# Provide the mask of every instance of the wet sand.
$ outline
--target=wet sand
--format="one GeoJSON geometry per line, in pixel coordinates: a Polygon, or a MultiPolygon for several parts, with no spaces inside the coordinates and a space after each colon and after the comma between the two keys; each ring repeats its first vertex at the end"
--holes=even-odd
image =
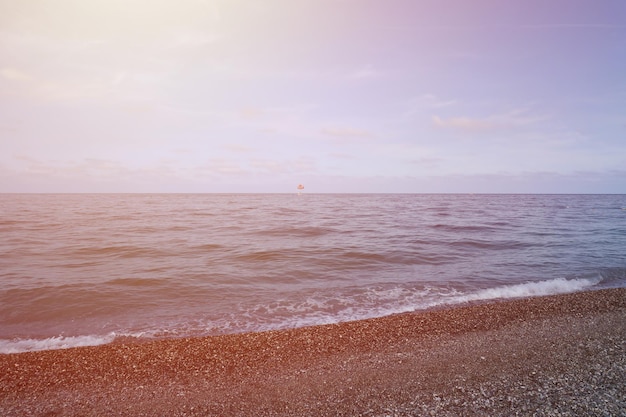
{"type": "Polygon", "coordinates": [[[0,355],[0,416],[329,416],[515,416],[613,416],[626,415],[626,289],[613,289],[474,305],[398,315],[383,318],[293,330],[139,343],[129,341],[94,347],[0,355]]]}

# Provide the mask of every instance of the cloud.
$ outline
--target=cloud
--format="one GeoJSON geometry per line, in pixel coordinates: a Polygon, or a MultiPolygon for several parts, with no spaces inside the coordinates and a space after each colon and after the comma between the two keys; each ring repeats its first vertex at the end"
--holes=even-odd
{"type": "Polygon", "coordinates": [[[0,125],[0,132],[9,133],[17,133],[19,130],[19,128],[15,126],[7,125],[0,125]]]}
{"type": "Polygon", "coordinates": [[[366,130],[353,128],[341,127],[329,127],[321,129],[321,133],[325,135],[330,136],[341,138],[370,138],[375,135],[371,132],[366,130]]]}
{"type": "MultiPolygon", "coordinates": [[[[164,76],[148,72],[138,72],[120,71],[112,67],[96,65],[79,59],[69,62],[65,62],[55,59],[55,65],[46,65],[47,71],[43,73],[35,69],[31,72],[8,67],[0,69],[0,80],[4,79],[10,81],[15,82],[14,86],[20,85],[20,94],[28,98],[43,101],[69,101],[87,99],[107,100],[108,102],[133,101],[141,100],[145,101],[153,99],[159,82],[163,81],[164,76]],[[37,72],[37,76],[32,75],[37,72]]],[[[36,64],[30,66],[36,69],[36,64]]],[[[73,54],[67,51],[68,56],[73,54]]],[[[32,50],[30,54],[36,54],[32,50]]]]}
{"type": "Polygon", "coordinates": [[[300,157],[295,159],[278,160],[262,159],[254,159],[250,161],[250,165],[261,173],[280,174],[299,174],[305,172],[316,172],[316,161],[309,157],[300,157]]]}
{"type": "Polygon", "coordinates": [[[626,25],[605,24],[593,23],[549,23],[547,24],[525,25],[518,26],[523,29],[590,29],[622,29],[626,28],[626,25]]]}
{"type": "MultiPolygon", "coordinates": [[[[508,193],[522,192],[529,193],[571,193],[626,192],[626,171],[621,169],[562,172],[544,169],[535,171],[501,171],[494,173],[462,173],[436,174],[432,171],[421,171],[421,175],[353,175],[335,176],[316,170],[316,160],[309,157],[286,158],[281,160],[257,159],[248,162],[219,158],[212,159],[200,166],[176,167],[163,161],[159,163],[141,168],[130,168],[116,160],[93,158],[66,162],[38,160],[29,156],[16,157],[24,164],[19,169],[0,162],[0,192],[293,192],[292,183],[303,182],[309,190],[320,192],[465,192],[508,193]]],[[[426,166],[439,163],[437,158],[419,157],[406,162],[426,166]]]]}
{"type": "Polygon", "coordinates": [[[440,164],[443,160],[444,159],[438,158],[433,158],[421,157],[423,158],[419,158],[413,159],[408,161],[410,164],[422,167],[429,168],[434,168],[440,164]]]}
{"type": "Polygon", "coordinates": [[[367,65],[350,74],[348,78],[359,80],[370,79],[375,78],[381,75],[381,73],[373,68],[371,65],[367,65]]]}
{"type": "Polygon", "coordinates": [[[317,166],[316,162],[313,158],[307,157],[300,157],[295,160],[291,161],[292,170],[298,173],[307,172],[317,172],[317,166]]]}
{"type": "Polygon", "coordinates": [[[458,117],[443,119],[436,115],[432,117],[432,121],[435,126],[443,128],[453,128],[468,131],[482,131],[491,130],[499,126],[492,121],[485,119],[480,119],[464,117],[458,117]]]}
{"type": "Polygon", "coordinates": [[[257,119],[263,116],[265,113],[263,109],[252,107],[248,107],[239,110],[239,116],[244,119],[249,120],[257,119]]]}
{"type": "Polygon", "coordinates": [[[206,46],[217,42],[223,37],[219,34],[196,32],[188,32],[180,32],[172,36],[172,40],[166,45],[172,48],[197,48],[206,46]]]}
{"type": "Polygon", "coordinates": [[[265,128],[261,128],[258,130],[260,133],[271,134],[278,133],[279,131],[279,129],[272,127],[263,127],[265,128]]]}
{"type": "Polygon", "coordinates": [[[248,153],[254,151],[255,149],[251,147],[243,145],[237,144],[226,144],[222,146],[224,147],[223,148],[229,151],[236,153],[248,153]]]}
{"type": "Polygon", "coordinates": [[[284,173],[288,171],[288,167],[280,161],[265,159],[254,159],[250,161],[250,166],[258,170],[263,172],[274,173],[284,173]]]}
{"type": "Polygon", "coordinates": [[[415,107],[440,108],[447,107],[453,105],[458,104],[458,100],[454,99],[444,99],[437,96],[433,94],[425,94],[410,100],[411,107],[415,107]]]}
{"type": "Polygon", "coordinates": [[[13,159],[22,163],[21,171],[27,174],[31,174],[62,177],[86,177],[106,179],[111,178],[120,179],[129,174],[130,170],[117,161],[94,158],[85,158],[79,161],[46,161],[28,156],[20,155],[13,159]]]}
{"type": "Polygon", "coordinates": [[[214,158],[209,160],[203,165],[192,170],[203,176],[209,175],[211,176],[215,175],[222,176],[226,175],[229,176],[242,176],[248,174],[250,172],[243,168],[239,162],[224,158],[214,158]]]}
{"type": "Polygon", "coordinates": [[[130,167],[119,161],[109,159],[93,158],[66,161],[52,160],[43,160],[24,155],[16,156],[12,160],[0,167],[0,177],[7,181],[0,181],[0,192],[160,192],[178,192],[186,185],[190,187],[194,185],[199,177],[199,173],[173,166],[168,162],[163,160],[141,167],[130,167]]]}
{"type": "Polygon", "coordinates": [[[431,111],[434,109],[441,109],[451,107],[459,104],[458,99],[445,99],[432,94],[428,93],[416,97],[410,98],[407,102],[401,104],[407,108],[402,114],[403,117],[412,119],[415,115],[424,113],[427,111],[431,111]]]}
{"type": "Polygon", "coordinates": [[[527,109],[516,109],[507,113],[491,115],[483,118],[473,118],[464,116],[458,117],[443,118],[437,115],[432,116],[432,122],[434,126],[441,128],[449,128],[456,129],[468,132],[484,132],[499,129],[509,129],[518,128],[531,125],[548,119],[548,116],[540,116],[530,115],[527,109]]]}
{"type": "Polygon", "coordinates": [[[178,149],[172,149],[171,152],[176,154],[185,155],[193,154],[195,152],[190,149],[180,148],[176,148],[178,149]]]}
{"type": "Polygon", "coordinates": [[[31,81],[33,78],[28,74],[22,71],[11,68],[2,68],[0,71],[0,75],[4,78],[8,80],[23,81],[31,81]]]}
{"type": "Polygon", "coordinates": [[[97,158],[85,158],[74,161],[63,161],[43,160],[25,155],[20,155],[13,158],[12,167],[7,166],[3,168],[10,176],[42,182],[61,184],[71,179],[77,184],[102,183],[115,184],[122,187],[150,185],[152,188],[155,184],[177,182],[192,182],[211,180],[221,181],[223,180],[254,183],[262,176],[269,175],[273,177],[290,177],[304,173],[317,173],[316,163],[313,158],[304,156],[282,159],[270,159],[212,158],[199,165],[181,165],[175,160],[162,159],[141,167],[133,167],[116,160],[97,158]]]}
{"type": "Polygon", "coordinates": [[[329,157],[341,159],[355,159],[355,156],[351,154],[343,153],[339,153],[336,152],[328,154],[329,157]]]}

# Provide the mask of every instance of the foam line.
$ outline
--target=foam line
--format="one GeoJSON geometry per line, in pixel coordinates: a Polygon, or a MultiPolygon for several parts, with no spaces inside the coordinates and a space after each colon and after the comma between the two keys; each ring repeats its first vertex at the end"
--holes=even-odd
{"type": "Polygon", "coordinates": [[[105,344],[112,342],[116,336],[115,332],[102,336],[91,335],[75,336],[70,337],[60,336],[52,337],[44,339],[0,339],[0,353],[6,354],[33,351],[63,349],[84,346],[93,346],[105,344]]]}
{"type": "Polygon", "coordinates": [[[484,289],[468,294],[452,297],[452,303],[459,303],[471,301],[478,301],[496,299],[530,297],[551,295],[569,293],[583,290],[598,284],[601,279],[573,279],[557,278],[557,279],[502,286],[484,289]]]}

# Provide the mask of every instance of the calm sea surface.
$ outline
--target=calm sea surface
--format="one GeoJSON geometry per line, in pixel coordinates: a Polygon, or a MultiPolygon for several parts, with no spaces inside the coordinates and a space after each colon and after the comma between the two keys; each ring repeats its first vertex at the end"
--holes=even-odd
{"type": "Polygon", "coordinates": [[[626,195],[443,195],[205,194],[195,195],[108,194],[30,195],[0,194],[0,353],[106,343],[118,337],[179,337],[278,329],[358,319],[474,301],[551,294],[597,288],[626,287],[626,195]]]}

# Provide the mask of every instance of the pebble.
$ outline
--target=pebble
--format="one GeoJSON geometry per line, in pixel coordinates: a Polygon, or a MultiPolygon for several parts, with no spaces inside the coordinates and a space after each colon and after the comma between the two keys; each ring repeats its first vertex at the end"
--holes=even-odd
{"type": "Polygon", "coordinates": [[[0,355],[0,416],[54,416],[110,415],[127,416],[321,416],[526,416],[626,416],[626,288],[554,296],[533,298],[398,315],[357,322],[282,331],[192,339],[179,339],[137,344],[121,344],[6,355],[0,355]]]}

